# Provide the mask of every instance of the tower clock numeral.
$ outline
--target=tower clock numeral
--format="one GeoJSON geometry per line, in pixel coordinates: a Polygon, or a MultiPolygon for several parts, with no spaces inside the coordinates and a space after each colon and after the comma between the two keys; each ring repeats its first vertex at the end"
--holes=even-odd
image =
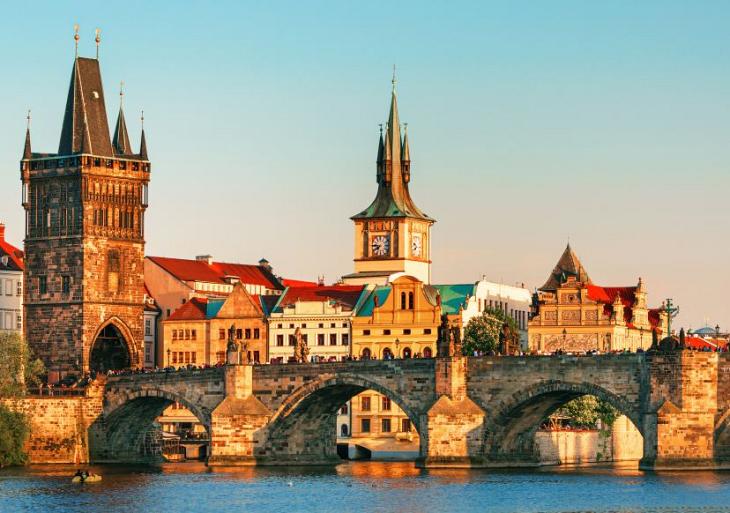
{"type": "Polygon", "coordinates": [[[411,250],[412,248],[412,255],[417,257],[422,255],[422,240],[420,234],[413,234],[412,237],[411,250]]]}
{"type": "Polygon", "coordinates": [[[385,256],[389,253],[390,245],[390,237],[386,235],[378,235],[380,236],[375,236],[372,240],[371,246],[373,254],[380,257],[385,256]]]}

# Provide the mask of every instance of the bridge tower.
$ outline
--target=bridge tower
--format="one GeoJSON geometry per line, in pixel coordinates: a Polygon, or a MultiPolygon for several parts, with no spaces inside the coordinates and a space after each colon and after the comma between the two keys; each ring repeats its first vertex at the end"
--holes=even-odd
{"type": "Polygon", "coordinates": [[[110,138],[98,53],[99,36],[97,32],[97,58],[74,57],[58,152],[54,153],[36,153],[31,150],[30,126],[27,131],[20,169],[22,184],[22,202],[26,215],[25,252],[26,258],[24,303],[25,313],[25,334],[30,345],[49,368],[49,380],[54,380],[67,373],[135,367],[142,362],[144,293],[143,261],[144,255],[144,215],[147,205],[147,188],[150,177],[150,166],[143,129],[139,152],[132,151],[121,100],[114,136],[110,138]]]}

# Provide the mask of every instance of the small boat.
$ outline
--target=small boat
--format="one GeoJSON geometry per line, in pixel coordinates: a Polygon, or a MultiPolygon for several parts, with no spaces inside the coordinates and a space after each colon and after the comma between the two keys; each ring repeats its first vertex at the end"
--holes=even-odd
{"type": "Polygon", "coordinates": [[[72,483],[90,483],[99,482],[102,480],[102,476],[97,474],[89,474],[85,479],[80,476],[74,476],[72,479],[72,483]]]}

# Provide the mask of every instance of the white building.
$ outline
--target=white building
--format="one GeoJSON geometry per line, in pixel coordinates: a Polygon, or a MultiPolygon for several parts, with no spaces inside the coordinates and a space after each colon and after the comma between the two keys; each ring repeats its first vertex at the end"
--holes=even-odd
{"type": "Polygon", "coordinates": [[[16,332],[22,335],[23,329],[23,274],[24,270],[23,259],[23,252],[10,244],[5,240],[5,225],[0,222],[0,332],[16,332]]]}
{"type": "Polygon", "coordinates": [[[144,330],[144,368],[150,369],[158,366],[162,367],[164,365],[157,365],[156,359],[157,351],[157,322],[161,312],[154,299],[145,286],[144,330]]]}
{"type": "Polygon", "coordinates": [[[479,315],[488,308],[495,308],[500,309],[515,320],[520,332],[520,343],[524,351],[528,349],[528,323],[532,299],[532,295],[528,289],[523,286],[513,286],[487,281],[484,277],[481,281],[477,282],[474,288],[474,295],[468,299],[467,304],[462,313],[463,327],[467,324],[472,317],[479,315]]]}

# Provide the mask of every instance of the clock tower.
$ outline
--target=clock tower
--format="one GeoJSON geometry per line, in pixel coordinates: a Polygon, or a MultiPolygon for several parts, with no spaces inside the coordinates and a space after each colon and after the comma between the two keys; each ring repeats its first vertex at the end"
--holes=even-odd
{"type": "Polygon", "coordinates": [[[415,204],[409,193],[409,183],[411,178],[409,141],[406,126],[402,137],[399,119],[394,76],[389,117],[385,132],[379,135],[376,178],[378,185],[376,197],[366,209],[351,217],[355,225],[355,273],[342,277],[345,282],[353,284],[386,284],[392,274],[404,273],[415,277],[425,283],[430,283],[431,268],[430,229],[435,220],[422,212],[415,204]]]}

